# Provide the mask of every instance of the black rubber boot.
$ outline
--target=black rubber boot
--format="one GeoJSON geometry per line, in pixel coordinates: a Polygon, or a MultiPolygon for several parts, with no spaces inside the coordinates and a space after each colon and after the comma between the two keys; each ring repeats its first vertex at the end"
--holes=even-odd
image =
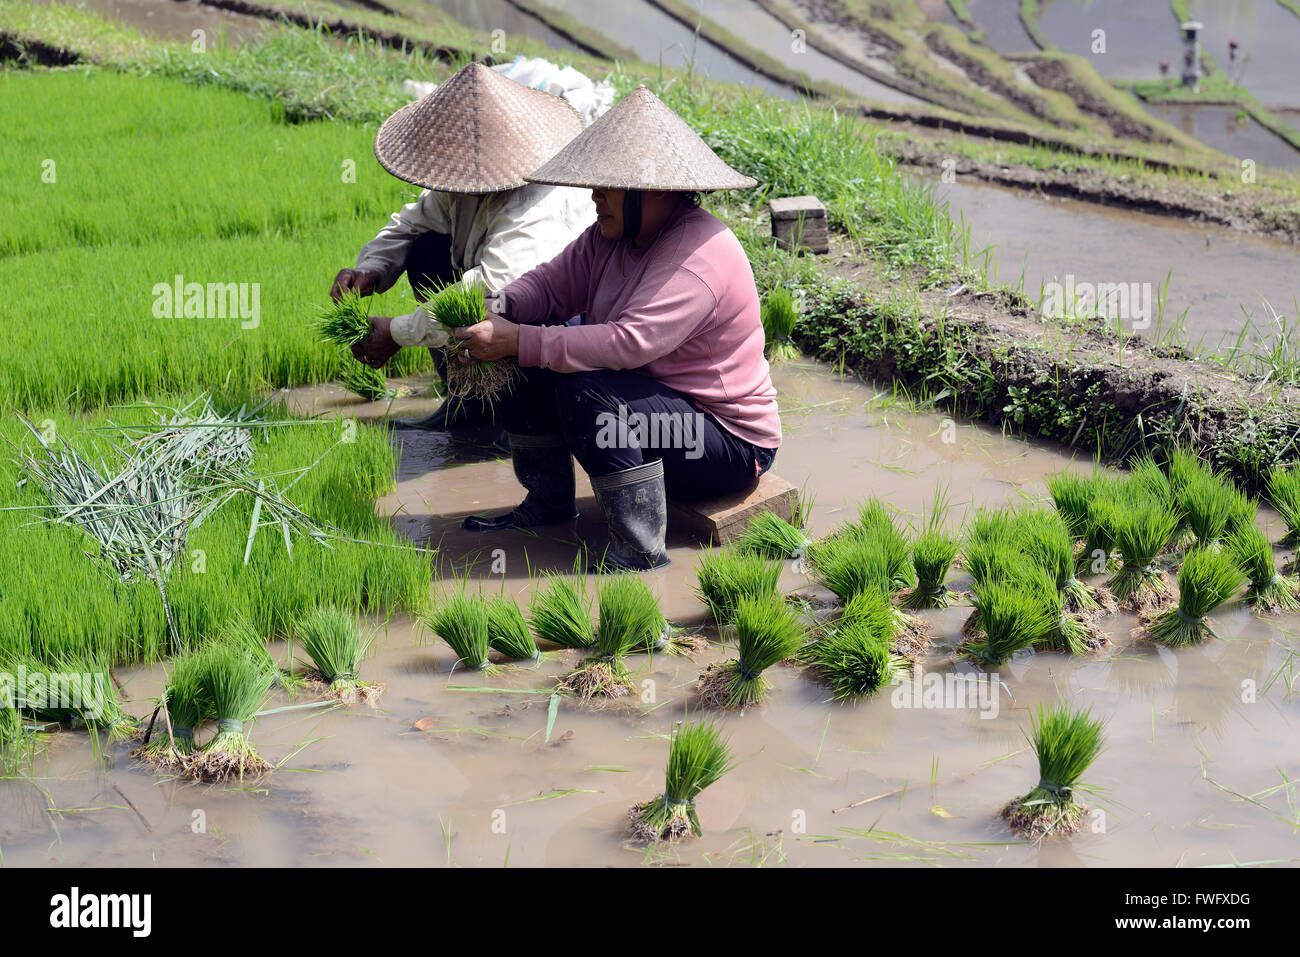
{"type": "Polygon", "coordinates": [[[470,516],[463,521],[462,528],[473,531],[486,531],[551,524],[572,520],[577,517],[574,470],[571,452],[560,434],[537,436],[508,434],[515,476],[528,493],[522,503],[510,512],[496,517],[470,516]]]}
{"type": "Polygon", "coordinates": [[[592,488],[608,523],[610,546],[605,554],[593,567],[592,571],[625,570],[647,570],[661,567],[670,563],[665,548],[667,524],[667,509],[662,460],[655,460],[638,466],[591,479],[592,488]]]}

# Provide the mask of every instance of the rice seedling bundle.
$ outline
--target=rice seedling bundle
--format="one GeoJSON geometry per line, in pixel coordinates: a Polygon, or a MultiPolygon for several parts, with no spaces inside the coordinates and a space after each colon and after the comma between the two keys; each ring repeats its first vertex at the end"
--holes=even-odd
{"type": "Polygon", "coordinates": [[[29,659],[18,660],[27,675],[29,687],[41,690],[38,698],[26,699],[21,688],[17,706],[21,712],[39,721],[53,722],[103,733],[111,740],[127,740],[138,736],[141,732],[138,720],[125,712],[120,703],[109,665],[102,661],[84,660],[65,657],[50,663],[29,659]]]}
{"type": "Polygon", "coordinates": [[[1172,647],[1182,647],[1199,642],[1208,634],[1214,634],[1206,616],[1230,598],[1241,586],[1245,577],[1230,552],[1198,547],[1187,553],[1178,574],[1179,600],[1177,605],[1144,622],[1149,637],[1172,647]]]}
{"type": "Polygon", "coordinates": [[[563,679],[562,687],[587,701],[597,696],[620,697],[633,691],[632,679],[625,665],[626,656],[638,649],[653,644],[662,631],[664,620],[656,599],[642,580],[632,574],[619,574],[604,578],[599,593],[599,624],[596,632],[595,655],[584,660],[575,671],[563,679]]]}
{"type": "Polygon", "coordinates": [[[682,724],[672,736],[663,793],[651,800],[634,806],[629,812],[630,829],[633,841],[640,844],[652,844],[660,841],[677,842],[703,834],[695,808],[695,800],[703,790],[718,780],[734,766],[731,748],[713,722],[687,722],[682,724]]]}
{"type": "Polygon", "coordinates": [[[1071,711],[1064,705],[1046,709],[1040,705],[1028,738],[1038,757],[1039,781],[1030,792],[1009,802],[1002,810],[1001,816],[1017,835],[1037,839],[1052,833],[1070,834],[1078,831],[1086,810],[1075,801],[1075,791],[1080,788],[1079,780],[1100,754],[1102,747],[1102,729],[1100,720],[1093,719],[1089,710],[1071,711]]]}
{"type": "Polygon", "coordinates": [[[488,604],[481,596],[467,594],[463,592],[446,597],[430,615],[425,616],[425,623],[455,652],[459,666],[478,671],[489,670],[491,666],[488,658],[491,631],[488,604]]]}
{"type": "Polygon", "coordinates": [[[832,629],[804,648],[800,658],[815,669],[829,685],[836,699],[860,698],[874,694],[882,687],[892,682],[904,666],[904,660],[890,649],[894,630],[893,610],[883,596],[867,592],[853,599],[832,629]]]}
{"type": "Polygon", "coordinates": [[[541,655],[522,611],[516,603],[503,597],[496,597],[488,601],[489,645],[508,659],[530,662],[540,661],[541,655]]]}
{"type": "Polygon", "coordinates": [[[707,552],[702,556],[696,571],[697,584],[696,593],[707,607],[713,620],[720,625],[731,623],[741,600],[747,597],[764,598],[776,595],[782,567],[779,560],[755,553],[727,547],[707,552]]]}
{"type": "Polygon", "coordinates": [[[340,375],[340,382],[345,388],[368,401],[376,401],[394,396],[395,392],[389,386],[384,372],[364,363],[349,358],[343,360],[343,366],[340,375]]]}
{"type": "Polygon", "coordinates": [[[1043,510],[1033,509],[1022,513],[1017,524],[1023,536],[1023,547],[1026,557],[1049,576],[1056,590],[1060,593],[1067,608],[1073,610],[1096,611],[1099,605],[1092,589],[1076,577],[1073,541],[1067,524],[1059,514],[1043,510]]]}
{"type": "Polygon", "coordinates": [[[1116,547],[1122,558],[1121,568],[1108,583],[1117,600],[1130,611],[1138,612],[1167,603],[1170,597],[1170,587],[1167,575],[1157,567],[1156,560],[1172,538],[1178,522],[1177,515],[1157,502],[1148,500],[1144,502],[1128,502],[1116,508],[1113,520],[1116,547]]]}
{"type": "Polygon", "coordinates": [[[808,556],[813,578],[844,601],[867,591],[877,591],[887,594],[893,592],[890,559],[876,542],[863,537],[838,535],[818,540],[811,545],[808,556]]]}
{"type": "Polygon", "coordinates": [[[1108,643],[1108,638],[1095,624],[1090,616],[1068,607],[1066,596],[1046,572],[1026,562],[1018,576],[1011,578],[1010,583],[1019,585],[1036,597],[1048,619],[1056,623],[1036,643],[1042,647],[1081,656],[1096,651],[1108,643]]]}
{"type": "Polygon", "coordinates": [[[591,619],[590,605],[583,589],[568,579],[548,572],[546,576],[546,590],[535,591],[530,608],[531,623],[538,638],[566,648],[588,648],[596,644],[596,635],[591,619]]]}
{"type": "Polygon", "coordinates": [[[1005,579],[986,581],[975,589],[975,602],[981,633],[980,637],[968,639],[962,646],[962,652],[984,667],[997,667],[1017,652],[1043,642],[1057,626],[1059,621],[1045,605],[1040,594],[1018,582],[1005,579]]]}
{"type": "Polygon", "coordinates": [[[742,597],[736,609],[735,618],[738,641],[738,658],[709,668],[701,677],[698,684],[700,700],[707,707],[737,709],[746,708],[763,698],[770,686],[763,672],[774,664],[794,656],[804,643],[805,628],[796,610],[774,595],[742,597]]]}
{"type": "Polygon", "coordinates": [[[360,700],[372,704],[384,690],[384,684],[360,680],[358,673],[359,663],[369,649],[370,641],[362,638],[357,622],[352,615],[334,606],[320,606],[312,611],[299,622],[295,632],[297,640],[314,665],[314,678],[328,686],[327,695],[350,704],[360,700]]]}
{"type": "Polygon", "coordinates": [[[788,288],[779,286],[772,289],[764,298],[761,308],[761,321],[765,336],[768,357],[771,361],[776,362],[798,357],[800,353],[791,340],[798,317],[793,295],[788,288]]]}
{"type": "Polygon", "coordinates": [[[1252,523],[1240,528],[1229,537],[1229,546],[1234,558],[1247,577],[1245,600],[1264,612],[1300,610],[1300,580],[1293,576],[1283,576],[1277,571],[1272,548],[1264,532],[1252,523]]]}
{"type": "Polygon", "coordinates": [[[1300,471],[1279,467],[1275,467],[1269,474],[1269,501],[1284,521],[1287,531],[1281,543],[1288,546],[1300,545],[1300,471]]]}
{"type": "Polygon", "coordinates": [[[922,532],[912,546],[912,562],[917,583],[903,598],[903,605],[912,608],[943,608],[951,604],[956,598],[956,594],[948,588],[949,572],[959,550],[959,542],[938,527],[931,527],[922,532]]]}
{"type": "Polygon", "coordinates": [[[135,753],[143,762],[156,769],[173,769],[182,767],[195,749],[195,732],[203,722],[215,716],[205,681],[206,665],[201,653],[189,651],[177,655],[171,660],[167,682],[160,700],[160,707],[165,708],[166,720],[160,715],[155,720],[148,741],[135,753]]]}
{"type": "Polygon", "coordinates": [[[1206,549],[1219,549],[1234,515],[1234,509],[1239,508],[1234,489],[1217,476],[1204,472],[1193,477],[1183,489],[1181,497],[1181,506],[1186,516],[1186,522],[1193,536],[1196,547],[1206,549]]]}
{"type": "Polygon", "coordinates": [[[797,559],[803,557],[810,542],[803,530],[770,511],[762,511],[751,520],[743,533],[734,543],[738,552],[776,559],[797,559]]]}
{"type": "Polygon", "coordinates": [[[1115,548],[1115,526],[1121,507],[1115,492],[1115,487],[1110,485],[1098,492],[1089,504],[1085,529],[1084,543],[1076,558],[1076,574],[1100,575],[1112,570],[1115,566],[1113,555],[1115,548]]]}
{"type": "Polygon", "coordinates": [[[9,773],[21,765],[23,753],[27,751],[31,738],[23,724],[22,718],[17,708],[4,704],[0,704],[0,773],[9,773]]]}
{"type": "Polygon", "coordinates": [[[1087,536],[1089,507],[1106,482],[1105,478],[1096,473],[1085,475],[1067,471],[1052,474],[1048,478],[1048,489],[1056,509],[1066,524],[1072,539],[1081,540],[1087,536]]]}
{"type": "Polygon", "coordinates": [[[907,538],[897,527],[879,499],[871,498],[860,507],[858,521],[848,524],[842,534],[848,537],[871,543],[883,554],[887,568],[889,591],[894,592],[913,586],[915,581],[907,538]]]}
{"type": "MultiPolygon", "coordinates": [[[[453,336],[444,348],[447,360],[446,384],[448,395],[457,399],[477,398],[491,401],[511,391],[521,375],[517,360],[509,358],[488,362],[466,362],[461,359],[462,342],[453,336]]],[[[485,286],[479,281],[468,284],[452,281],[425,292],[424,311],[450,330],[474,325],[485,319],[485,286]]]]}
{"type": "Polygon", "coordinates": [[[367,338],[373,329],[365,299],[354,293],[346,291],[337,302],[332,302],[320,311],[315,322],[315,330],[319,338],[326,342],[341,346],[348,347],[367,338]]]}
{"type": "Polygon", "coordinates": [[[246,725],[254,718],[271,686],[273,676],[261,659],[249,652],[247,648],[234,642],[215,640],[200,651],[203,692],[218,723],[217,732],[212,740],[192,754],[187,765],[188,772],[197,780],[217,782],[264,773],[271,767],[255,750],[247,734],[246,725]]]}

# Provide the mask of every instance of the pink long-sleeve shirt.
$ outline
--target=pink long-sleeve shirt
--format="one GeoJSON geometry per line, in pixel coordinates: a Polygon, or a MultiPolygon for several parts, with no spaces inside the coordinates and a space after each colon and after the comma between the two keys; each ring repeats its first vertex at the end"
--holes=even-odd
{"type": "Polygon", "coordinates": [[[518,351],[519,364],[568,373],[601,369],[633,369],[687,395],[731,433],[761,448],[777,448],[782,440],[776,395],[765,356],[759,302],[750,264],[737,238],[723,222],[701,209],[682,202],[671,215],[657,241],[640,250],[625,242],[603,238],[598,225],[591,226],[553,259],[532,269],[504,288],[510,320],[520,323],[518,351]],[[577,326],[558,325],[585,311],[584,322],[577,326]]]}

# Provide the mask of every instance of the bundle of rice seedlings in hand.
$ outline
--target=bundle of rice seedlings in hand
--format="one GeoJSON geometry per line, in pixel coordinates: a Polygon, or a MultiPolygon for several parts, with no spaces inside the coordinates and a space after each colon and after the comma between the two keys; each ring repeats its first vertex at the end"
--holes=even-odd
{"type": "Polygon", "coordinates": [[[315,330],[320,339],[338,345],[348,347],[368,337],[373,329],[365,299],[353,293],[348,292],[320,312],[315,322],[315,330]]]}
{"type": "Polygon", "coordinates": [[[255,751],[246,733],[246,724],[254,718],[271,686],[273,676],[263,661],[238,644],[216,639],[199,652],[203,693],[218,724],[217,734],[209,743],[192,754],[187,766],[189,773],[197,780],[217,782],[268,772],[271,766],[255,751]]]}
{"type": "Polygon", "coordinates": [[[434,611],[423,619],[433,632],[455,652],[459,666],[476,671],[490,671],[494,670],[488,659],[491,629],[487,602],[480,596],[472,596],[463,592],[444,599],[434,611]]]}
{"type": "Polygon", "coordinates": [[[798,314],[793,295],[789,289],[779,286],[772,289],[764,298],[761,308],[761,321],[765,336],[767,357],[772,363],[799,357],[799,351],[791,339],[798,318],[798,314]]]}
{"type": "Polygon", "coordinates": [[[1238,529],[1229,539],[1229,546],[1234,558],[1247,577],[1248,581],[1245,600],[1264,612],[1300,610],[1300,579],[1279,575],[1275,563],[1272,548],[1264,532],[1252,523],[1238,529]]]}
{"type": "Polygon", "coordinates": [[[327,685],[327,696],[348,703],[362,701],[373,703],[384,690],[384,684],[362,681],[358,676],[359,661],[365,656],[370,644],[369,640],[363,640],[354,617],[336,607],[322,606],[314,609],[297,624],[296,631],[297,640],[314,665],[313,679],[327,685]]]}
{"type": "Polygon", "coordinates": [[[803,649],[799,659],[812,666],[830,686],[835,699],[859,698],[871,695],[887,684],[905,667],[905,660],[891,650],[893,627],[892,609],[881,594],[865,593],[851,600],[835,627],[803,649]]]}
{"type": "Polygon", "coordinates": [[[782,567],[778,559],[726,547],[703,553],[696,572],[697,580],[696,594],[707,607],[713,620],[720,625],[730,624],[741,600],[747,597],[764,598],[776,595],[782,567]]]}
{"type": "Polygon", "coordinates": [[[584,590],[568,579],[548,572],[546,576],[547,588],[543,591],[535,591],[530,608],[531,623],[538,638],[566,648],[589,648],[596,643],[596,635],[591,620],[590,606],[584,590]]]}
{"type": "Polygon", "coordinates": [[[751,520],[743,533],[735,542],[736,551],[776,559],[797,559],[803,557],[810,541],[802,530],[771,511],[762,511],[751,520]]]}
{"type": "MultiPolygon", "coordinates": [[[[446,386],[449,397],[461,399],[474,398],[491,401],[511,391],[522,374],[515,357],[486,362],[466,362],[461,358],[462,342],[453,336],[444,348],[447,361],[446,386]]],[[[426,291],[426,300],[422,305],[423,310],[450,330],[474,325],[485,318],[485,286],[479,281],[468,284],[453,281],[426,291]]]]}
{"type": "Polygon", "coordinates": [[[389,388],[386,377],[381,370],[349,358],[345,359],[340,376],[340,383],[351,392],[369,401],[376,401],[394,396],[395,392],[389,388]]]}
{"type": "Polygon", "coordinates": [[[1271,472],[1269,478],[1269,501],[1282,518],[1287,528],[1287,533],[1280,543],[1286,546],[1294,546],[1300,543],[1300,471],[1276,467],[1271,472]]]}
{"type": "Polygon", "coordinates": [[[661,632],[663,616],[653,595],[640,579],[629,573],[607,577],[601,587],[599,598],[599,623],[596,634],[595,655],[584,660],[577,669],[561,681],[561,688],[577,695],[585,702],[597,696],[614,698],[628,695],[634,688],[624,661],[627,655],[653,642],[661,632]]]}
{"type": "Polygon", "coordinates": [[[701,703],[712,708],[743,709],[761,699],[770,687],[763,673],[769,667],[796,654],[803,645],[805,630],[796,610],[775,596],[769,595],[764,597],[743,596],[736,609],[735,618],[738,640],[738,659],[711,666],[699,679],[698,688],[701,703]]]}
{"type": "Polygon", "coordinates": [[[1168,604],[1171,598],[1171,587],[1167,574],[1156,566],[1156,560],[1169,542],[1177,525],[1177,516],[1157,502],[1126,502],[1122,507],[1117,507],[1113,519],[1116,547],[1122,558],[1122,566],[1108,584],[1121,606],[1134,614],[1168,604]]]}
{"type": "Polygon", "coordinates": [[[166,709],[166,721],[156,718],[148,741],[134,753],[144,763],[158,770],[182,768],[195,748],[195,730],[205,721],[214,716],[205,681],[206,665],[201,654],[190,651],[176,656],[171,660],[168,678],[159,705],[166,709]]]}
{"type": "Polygon", "coordinates": [[[629,812],[631,835],[634,843],[651,844],[661,841],[677,842],[703,833],[693,804],[703,790],[718,780],[734,766],[730,747],[712,722],[683,722],[671,739],[664,792],[650,801],[635,805],[629,812]]]}
{"type": "Polygon", "coordinates": [[[1005,579],[995,579],[978,586],[975,591],[975,601],[982,635],[966,640],[961,651],[984,668],[999,666],[1018,651],[1043,642],[1059,623],[1045,605],[1040,594],[1018,582],[1005,579]]]}
{"type": "Polygon", "coordinates": [[[489,646],[509,659],[535,663],[541,661],[541,654],[521,610],[515,602],[501,597],[495,597],[488,602],[489,646]]]}
{"type": "Polygon", "coordinates": [[[1143,620],[1146,633],[1152,639],[1173,647],[1182,647],[1199,642],[1208,634],[1214,634],[1206,616],[1230,598],[1241,586],[1245,577],[1229,552],[1197,547],[1187,554],[1178,573],[1179,599],[1177,606],[1143,620]]]}
{"type": "Polygon", "coordinates": [[[1089,710],[1073,712],[1063,705],[1047,710],[1040,705],[1029,739],[1038,757],[1040,781],[1030,792],[1009,802],[1001,811],[1002,818],[1020,836],[1037,840],[1053,832],[1066,834],[1078,832],[1086,810],[1074,801],[1074,794],[1080,778],[1100,754],[1102,747],[1101,721],[1092,718],[1089,710]]]}

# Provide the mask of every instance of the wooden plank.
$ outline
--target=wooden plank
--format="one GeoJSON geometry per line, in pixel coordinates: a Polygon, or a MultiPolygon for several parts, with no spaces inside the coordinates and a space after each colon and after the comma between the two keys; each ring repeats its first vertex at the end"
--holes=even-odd
{"type": "Polygon", "coordinates": [[[755,486],[748,491],[716,499],[687,502],[672,500],[668,502],[670,522],[688,532],[699,541],[722,545],[733,543],[744,531],[753,517],[764,511],[771,511],[788,521],[793,521],[798,509],[798,490],[780,477],[769,472],[763,475],[755,486]]]}

